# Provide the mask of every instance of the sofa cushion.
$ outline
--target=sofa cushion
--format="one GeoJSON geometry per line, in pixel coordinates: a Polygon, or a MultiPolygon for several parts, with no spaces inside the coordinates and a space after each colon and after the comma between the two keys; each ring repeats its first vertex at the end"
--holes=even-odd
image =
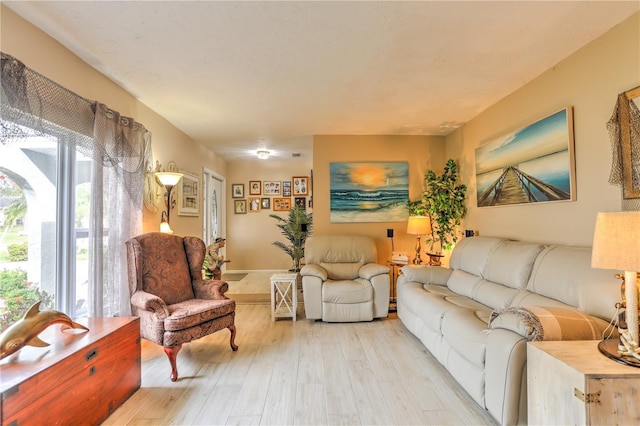
{"type": "Polygon", "coordinates": [[[185,250],[183,237],[172,235],[168,237],[164,234],[154,233],[141,234],[137,239],[144,254],[141,263],[142,290],[158,296],[168,305],[195,298],[194,294],[188,261],[185,250]],[[161,285],[165,282],[171,282],[171,285],[161,285]]]}
{"type": "Polygon", "coordinates": [[[537,256],[544,247],[538,244],[532,244],[510,241],[508,241],[496,247],[489,257],[488,262],[483,275],[487,280],[517,289],[524,289],[531,274],[532,267],[537,256]]]}
{"type": "Polygon", "coordinates": [[[373,287],[369,281],[361,279],[355,279],[357,280],[327,281],[322,287],[322,303],[343,304],[352,304],[372,301],[373,297],[373,287]]]}
{"type": "Polygon", "coordinates": [[[486,237],[478,238],[472,237],[463,239],[457,243],[451,255],[450,266],[453,269],[459,269],[474,275],[481,276],[486,266],[491,253],[500,245],[504,243],[504,239],[486,237]]]}
{"type": "Polygon", "coordinates": [[[327,273],[327,278],[331,280],[351,280],[359,277],[359,271],[363,264],[361,263],[331,263],[321,262],[320,265],[327,273]]]}
{"type": "Polygon", "coordinates": [[[461,270],[453,270],[449,279],[447,282],[447,287],[451,290],[456,293],[473,299],[475,293],[476,287],[482,279],[481,277],[461,270]]]}
{"type": "Polygon", "coordinates": [[[451,303],[446,300],[444,295],[440,295],[433,293],[422,291],[421,286],[417,283],[408,283],[403,286],[405,295],[410,294],[410,297],[403,297],[403,304],[407,310],[418,316],[428,328],[437,334],[441,336],[442,319],[445,313],[450,310],[455,310],[466,309],[451,303]]]}
{"type": "Polygon", "coordinates": [[[519,290],[489,281],[483,280],[476,286],[476,290],[473,299],[493,309],[507,308],[514,299],[520,292],[519,290]]]}
{"type": "Polygon", "coordinates": [[[406,265],[401,268],[401,273],[409,280],[419,282],[426,284],[431,284],[446,285],[447,281],[452,273],[451,269],[438,266],[414,265],[406,265]]]}
{"type": "Polygon", "coordinates": [[[235,301],[230,299],[209,300],[201,299],[192,299],[167,306],[171,315],[164,320],[164,327],[165,331],[177,331],[187,329],[234,312],[235,310],[235,301]]]}

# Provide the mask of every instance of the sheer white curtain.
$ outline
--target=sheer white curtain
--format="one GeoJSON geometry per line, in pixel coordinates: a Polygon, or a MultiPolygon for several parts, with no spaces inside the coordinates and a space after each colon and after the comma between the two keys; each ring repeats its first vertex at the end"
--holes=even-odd
{"type": "Polygon", "coordinates": [[[90,254],[89,261],[90,316],[121,316],[130,314],[125,241],[142,232],[142,198],[145,172],[152,163],[150,148],[151,134],[140,124],[109,109],[104,104],[96,104],[94,134],[97,150],[103,153],[103,161],[94,161],[92,177],[91,223],[89,233],[90,254]]]}
{"type": "MultiPolygon", "coordinates": [[[[1,52],[0,142],[6,145],[21,140],[22,136],[43,135],[58,135],[57,141],[82,154],[92,160],[88,263],[89,316],[121,316],[130,314],[125,243],[130,238],[141,233],[145,174],[152,169],[151,135],[143,125],[110,109],[104,105],[81,97],[33,70],[12,56],[1,52]]],[[[76,277],[66,276],[57,280],[56,286],[71,286],[71,280],[76,277]]],[[[68,190],[58,202],[73,204],[74,196],[68,190]]],[[[65,253],[70,258],[74,253],[65,253]]]]}

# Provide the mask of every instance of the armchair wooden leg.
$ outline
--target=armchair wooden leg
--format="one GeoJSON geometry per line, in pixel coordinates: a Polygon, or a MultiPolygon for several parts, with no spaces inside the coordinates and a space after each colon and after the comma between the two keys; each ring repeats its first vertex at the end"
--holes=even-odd
{"type": "Polygon", "coordinates": [[[229,329],[231,333],[230,340],[230,344],[233,351],[237,351],[238,350],[238,346],[234,344],[236,333],[236,329],[235,325],[231,325],[227,328],[229,329]]]}
{"type": "Polygon", "coordinates": [[[176,361],[178,353],[183,345],[177,345],[179,346],[168,347],[164,347],[164,351],[168,357],[172,369],[170,378],[173,382],[177,381],[178,375],[176,361]]]}

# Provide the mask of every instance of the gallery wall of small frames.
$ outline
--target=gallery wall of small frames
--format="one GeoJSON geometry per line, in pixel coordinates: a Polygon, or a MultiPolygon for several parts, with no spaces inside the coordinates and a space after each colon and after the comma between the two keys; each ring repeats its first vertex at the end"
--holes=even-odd
{"type": "Polygon", "coordinates": [[[305,209],[313,207],[312,194],[312,183],[313,174],[310,176],[292,176],[290,180],[275,181],[273,180],[251,180],[247,183],[232,183],[232,195],[235,214],[257,213],[263,211],[290,211],[293,205],[299,206],[305,209]]]}

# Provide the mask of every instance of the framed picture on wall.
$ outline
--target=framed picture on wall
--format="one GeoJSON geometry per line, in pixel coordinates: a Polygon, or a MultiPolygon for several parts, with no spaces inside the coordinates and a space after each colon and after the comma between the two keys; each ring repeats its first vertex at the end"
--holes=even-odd
{"type": "Polygon", "coordinates": [[[244,198],[244,184],[232,184],[232,197],[235,198],[244,198]]]}
{"type": "Polygon", "coordinates": [[[179,171],[184,175],[178,184],[177,202],[178,206],[178,215],[183,216],[199,216],[200,208],[199,176],[184,170],[179,171]]]}
{"type": "Polygon", "coordinates": [[[308,176],[295,176],[292,178],[293,182],[293,195],[296,196],[304,195],[308,195],[309,187],[308,176]]]}
{"type": "Polygon", "coordinates": [[[261,198],[259,197],[249,197],[248,200],[248,211],[251,212],[259,212],[261,209],[261,198]]]}
{"type": "Polygon", "coordinates": [[[247,210],[247,201],[245,200],[234,200],[234,213],[237,214],[246,214],[247,210]]]}
{"type": "Polygon", "coordinates": [[[266,209],[270,209],[271,207],[271,199],[267,197],[263,197],[262,199],[261,197],[261,207],[263,210],[266,209]]]}
{"type": "Polygon", "coordinates": [[[249,195],[260,195],[261,193],[261,181],[249,181],[249,195]]]}
{"type": "Polygon", "coordinates": [[[307,210],[306,209],[306,197],[295,197],[295,204],[303,209],[307,210]]]}
{"type": "Polygon", "coordinates": [[[273,210],[276,211],[287,211],[291,210],[291,198],[274,198],[273,201],[273,210]]]}
{"type": "Polygon", "coordinates": [[[263,181],[263,195],[271,195],[280,196],[282,192],[281,191],[281,182],[279,181],[263,181]]]}
{"type": "Polygon", "coordinates": [[[282,184],[282,196],[285,197],[291,197],[292,193],[291,185],[291,181],[283,181],[282,184]]]}
{"type": "Polygon", "coordinates": [[[572,108],[567,107],[517,130],[504,134],[481,145],[475,150],[477,207],[483,207],[565,201],[575,201],[575,165],[572,108]]]}

